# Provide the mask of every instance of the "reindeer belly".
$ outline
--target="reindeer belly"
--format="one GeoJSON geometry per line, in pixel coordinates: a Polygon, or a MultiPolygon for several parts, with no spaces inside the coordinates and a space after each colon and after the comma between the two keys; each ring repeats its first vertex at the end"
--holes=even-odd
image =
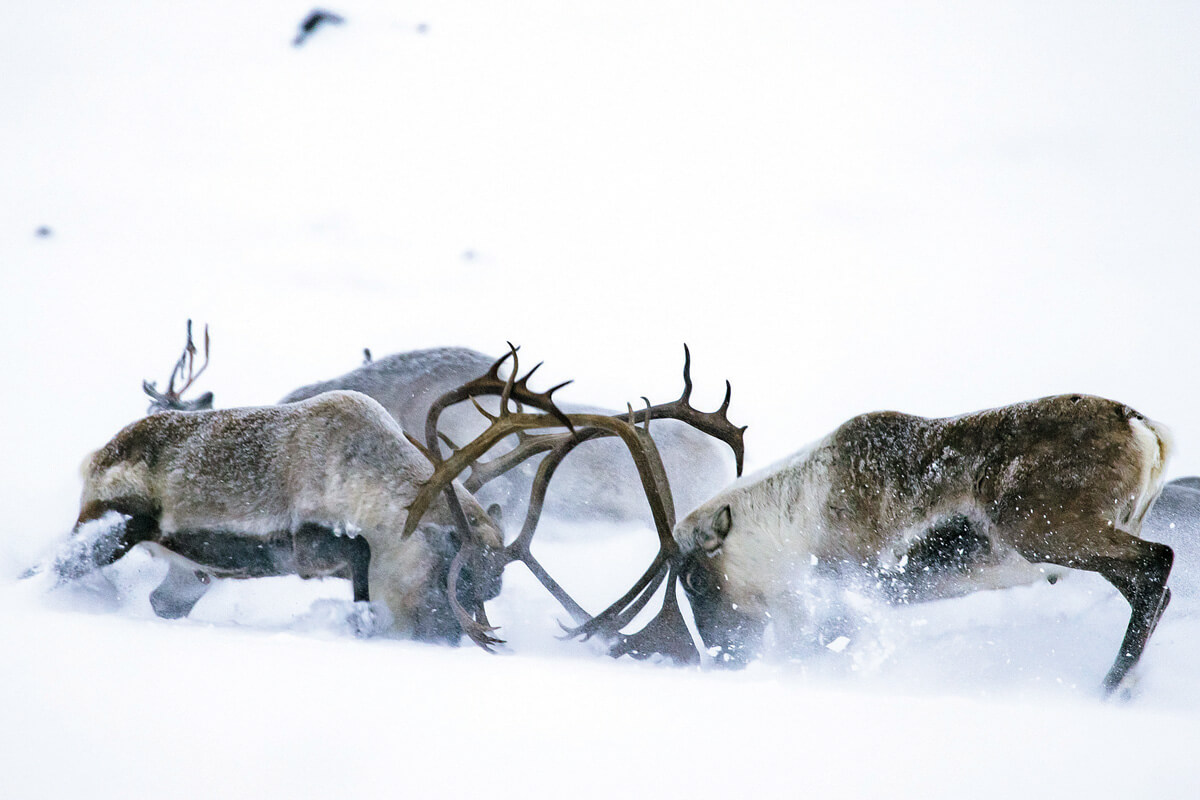
{"type": "Polygon", "coordinates": [[[1012,548],[997,539],[988,524],[979,517],[966,513],[950,513],[934,517],[898,539],[890,553],[885,553],[876,571],[879,584],[890,601],[900,603],[925,601],[959,596],[977,591],[1028,584],[1047,576],[1045,568],[1027,561],[1012,548]]]}
{"type": "Polygon", "coordinates": [[[162,535],[161,543],[164,548],[192,562],[199,568],[219,577],[244,578],[268,577],[291,573],[292,549],[290,536],[285,533],[267,537],[251,536],[237,532],[213,530],[180,531],[162,535]]]}
{"type": "Polygon", "coordinates": [[[307,578],[335,575],[349,577],[346,552],[341,541],[330,529],[310,524],[302,526],[295,533],[281,532],[263,536],[220,530],[180,531],[164,535],[160,541],[163,547],[195,564],[199,568],[218,577],[237,578],[269,577],[294,574],[307,578]]]}

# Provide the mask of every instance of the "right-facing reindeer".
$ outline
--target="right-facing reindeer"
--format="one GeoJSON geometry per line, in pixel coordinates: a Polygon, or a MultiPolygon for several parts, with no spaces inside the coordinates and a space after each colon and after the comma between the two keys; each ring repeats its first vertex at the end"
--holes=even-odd
{"type": "MultiPolygon", "coordinates": [[[[353,581],[354,600],[384,603],[397,633],[420,639],[457,643],[462,631],[447,593],[447,576],[455,559],[465,563],[468,581],[459,583],[471,603],[496,596],[501,578],[489,555],[503,548],[502,532],[469,492],[456,482],[423,509],[420,519],[409,520],[409,508],[421,485],[433,476],[433,466],[380,405],[362,393],[338,391],[284,406],[155,413],[127,426],[86,461],[79,516],[71,537],[59,550],[53,564],[60,581],[76,579],[116,561],[139,544],[166,556],[174,570],[241,578],[288,574],[343,574],[353,581]]],[[[170,616],[186,615],[197,596],[178,601],[170,616]]]]}
{"type": "Polygon", "coordinates": [[[859,575],[897,601],[934,599],[1027,582],[1036,579],[1038,563],[1096,572],[1113,584],[1131,605],[1131,616],[1120,650],[1102,685],[1111,693],[1137,662],[1171,595],[1165,584],[1174,559],[1170,547],[1138,538],[1144,516],[1160,491],[1171,443],[1164,428],[1123,404],[1091,396],[1057,396],[948,419],[928,419],[890,411],[854,417],[832,433],[774,467],[737,482],[696,509],[675,527],[683,579],[703,641],[733,663],[757,654],[768,621],[783,645],[793,644],[804,627],[803,587],[815,574],[859,575]]]}

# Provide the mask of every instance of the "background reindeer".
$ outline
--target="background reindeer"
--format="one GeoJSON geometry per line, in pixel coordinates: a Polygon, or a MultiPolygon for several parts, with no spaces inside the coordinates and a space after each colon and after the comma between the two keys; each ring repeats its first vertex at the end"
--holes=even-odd
{"type": "Polygon", "coordinates": [[[684,581],[704,642],[737,663],[755,655],[768,620],[772,621],[777,641],[794,645],[802,635],[805,611],[799,598],[812,575],[823,572],[860,577],[898,603],[938,598],[1033,580],[1039,563],[1097,572],[1116,587],[1131,605],[1131,619],[1116,659],[1102,685],[1111,693],[1138,660],[1170,596],[1165,584],[1174,559],[1170,547],[1137,538],[1143,519],[1159,491],[1170,447],[1165,429],[1124,405],[1095,397],[1075,395],[1052,397],[955,418],[932,420],[891,412],[861,415],[781,464],[731,486],[691,513],[674,529],[684,562],[684,581]]]}
{"type": "Polygon", "coordinates": [[[74,579],[115,561],[139,543],[169,557],[179,573],[181,563],[206,574],[240,578],[293,573],[302,575],[345,574],[353,580],[355,601],[379,601],[389,610],[395,632],[421,639],[457,642],[462,633],[447,594],[446,574],[464,538],[477,545],[464,565],[463,592],[486,599],[499,592],[499,574],[487,557],[502,547],[502,532],[461,484],[452,486],[453,500],[440,497],[414,525],[414,536],[402,537],[411,501],[434,470],[427,459],[406,437],[393,418],[376,401],[356,392],[330,392],[304,402],[274,407],[185,412],[162,411],[127,426],[86,463],[80,513],[72,537],[60,551],[53,564],[61,580],[74,579]]]}
{"type": "MultiPolygon", "coordinates": [[[[441,395],[487,372],[496,359],[466,348],[444,347],[400,353],[371,361],[338,378],[302,387],[286,395],[280,402],[293,402],[335,389],[348,389],[362,392],[378,400],[407,432],[421,432],[432,404],[441,395]]],[[[590,440],[579,447],[562,465],[546,501],[545,512],[560,518],[617,520],[649,519],[636,470],[624,447],[612,437],[590,440]]],[[[652,433],[680,507],[690,510],[723,486],[732,478],[732,468],[719,443],[688,425],[674,420],[663,420],[653,427],[652,433]]],[[[501,504],[505,514],[515,519],[524,514],[539,459],[535,457],[478,490],[480,502],[501,504]]],[[[474,438],[487,427],[487,421],[469,406],[448,407],[438,430],[453,443],[461,444],[474,438]]],[[[557,406],[565,413],[612,415],[616,412],[591,406],[561,403],[557,406]]]]}

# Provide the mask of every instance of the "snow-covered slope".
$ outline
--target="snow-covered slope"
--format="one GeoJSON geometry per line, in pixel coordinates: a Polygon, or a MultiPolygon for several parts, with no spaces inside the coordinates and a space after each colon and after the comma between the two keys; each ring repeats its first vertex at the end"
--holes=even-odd
{"type": "MultiPolygon", "coordinates": [[[[1200,626],[1194,591],[1180,591],[1145,654],[1130,704],[1100,704],[1097,687],[1120,641],[1128,606],[1095,576],[901,609],[865,608],[862,635],[844,651],[729,674],[605,660],[591,644],[558,641],[554,605],[514,566],[491,614],[509,640],[508,656],[348,636],[318,600],[349,596],[341,583],[282,579],[219,586],[182,622],[154,620],[145,597],[160,565],[135,557],[111,571],[118,595],[60,592],[15,577],[68,531],[77,510],[78,463],[146,407],[139,381],[166,378],[188,317],[211,324],[214,356],[202,382],[221,406],[271,403],[297,386],[346,372],[367,345],[377,354],[450,343],[497,353],[509,339],[543,367],[546,384],[576,378],[562,398],[608,406],[677,395],[682,341],[692,345],[697,403],[715,406],[729,377],[751,469],[770,463],[858,412],[883,408],[942,416],[1068,390],[1112,396],[1173,427],[1178,449],[1171,476],[1200,472],[1199,376],[1188,354],[1198,329],[1200,10],[1183,4],[631,3],[347,1],[331,8],[347,20],[289,45],[310,4],[262,0],[86,4],[44,0],[8,7],[0,37],[0,394],[5,418],[0,560],[1,782],[5,796],[291,796],[563,793],[974,796],[1063,793],[1195,797],[1200,771],[1190,757],[1200,742],[1200,626]]],[[[653,549],[649,531],[597,527],[548,532],[540,553],[594,609],[617,595],[653,549]]],[[[1177,586],[1195,587],[1200,564],[1181,540],[1177,586]]]]}

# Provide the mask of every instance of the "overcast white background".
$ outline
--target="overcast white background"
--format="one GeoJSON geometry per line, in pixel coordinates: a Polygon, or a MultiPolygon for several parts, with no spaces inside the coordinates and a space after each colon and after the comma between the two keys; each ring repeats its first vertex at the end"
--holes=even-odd
{"type": "MultiPolygon", "coordinates": [[[[5,458],[0,466],[0,670],[3,674],[0,771],[17,796],[306,796],[542,793],[975,797],[1057,793],[1194,797],[1200,783],[1197,619],[1180,597],[1150,644],[1131,703],[1101,705],[1096,695],[1129,613],[1113,589],[1091,577],[889,612],[841,657],[804,664],[763,663],[734,675],[607,661],[587,646],[554,640],[553,610],[520,575],[511,575],[493,616],[511,639],[508,656],[351,637],[313,621],[309,603],[344,587],[284,580],[216,589],[189,621],[159,622],[148,610],[149,566],[116,570],[126,594],[105,606],[14,579],[71,528],[84,456],[145,410],[139,381],[166,378],[188,316],[212,326],[213,362],[202,381],[221,407],[273,402],[297,386],[353,369],[361,355],[456,343],[498,354],[509,339],[543,366],[545,385],[575,377],[563,399],[620,407],[643,394],[662,401],[678,393],[682,342],[691,344],[698,403],[716,406],[728,377],[751,468],[767,465],[859,412],[888,408],[937,417],[1065,391],[1105,394],[1172,426],[1177,448],[1170,477],[1200,472],[1196,304],[1200,255],[1200,7],[1185,3],[366,2],[331,5],[348,20],[290,47],[308,3],[254,1],[77,3],[43,0],[6,7],[0,38],[0,384],[5,458]]],[[[643,551],[649,532],[622,528],[564,535],[550,550],[600,604],[625,588],[594,565],[643,551]]]]}

